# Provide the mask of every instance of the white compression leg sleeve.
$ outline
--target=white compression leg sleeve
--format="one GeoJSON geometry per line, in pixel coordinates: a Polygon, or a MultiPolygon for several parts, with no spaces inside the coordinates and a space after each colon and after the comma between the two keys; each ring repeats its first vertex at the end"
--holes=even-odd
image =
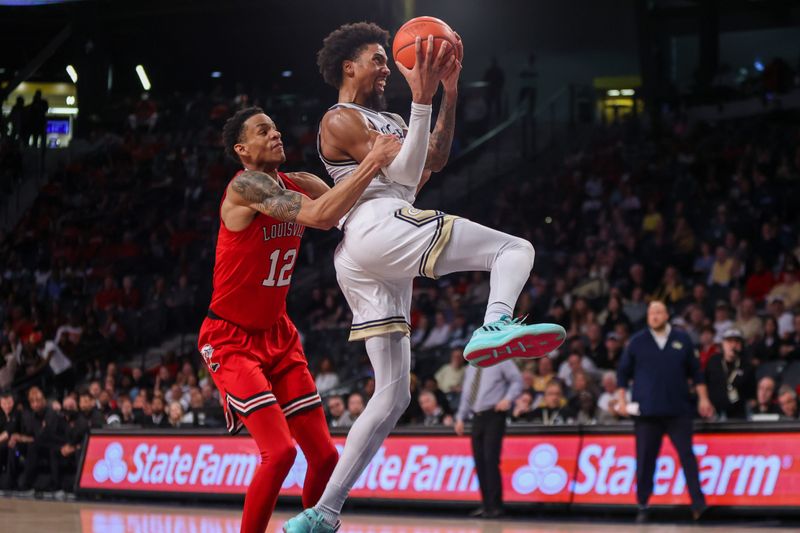
{"type": "Polygon", "coordinates": [[[518,298],[530,274],[534,262],[535,254],[533,246],[526,240],[503,233],[464,219],[456,219],[449,242],[445,247],[435,266],[435,275],[440,276],[454,272],[473,271],[490,271],[490,291],[488,304],[484,319],[484,324],[498,320],[503,315],[512,316],[518,298]]]}
{"type": "Polygon", "coordinates": [[[406,409],[410,401],[409,381],[411,352],[409,338],[401,333],[393,333],[367,338],[366,349],[374,370],[375,378],[375,393],[349,431],[343,452],[320,500],[315,509],[322,514],[326,521],[331,525],[335,524],[350,490],[371,460],[406,409]]]}
{"type": "Polygon", "coordinates": [[[425,105],[412,102],[410,118],[406,135],[399,153],[390,164],[382,169],[383,175],[395,183],[416,188],[420,181],[426,159],[430,134],[430,129],[432,110],[432,105],[425,105]]]}

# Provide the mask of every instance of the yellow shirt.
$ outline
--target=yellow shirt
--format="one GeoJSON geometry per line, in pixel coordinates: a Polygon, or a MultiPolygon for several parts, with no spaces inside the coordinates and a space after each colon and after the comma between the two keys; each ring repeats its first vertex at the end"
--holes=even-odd
{"type": "Polygon", "coordinates": [[[722,263],[716,260],[713,264],[711,272],[711,284],[726,286],[730,283],[732,277],[734,262],[733,258],[728,258],[722,263]]]}

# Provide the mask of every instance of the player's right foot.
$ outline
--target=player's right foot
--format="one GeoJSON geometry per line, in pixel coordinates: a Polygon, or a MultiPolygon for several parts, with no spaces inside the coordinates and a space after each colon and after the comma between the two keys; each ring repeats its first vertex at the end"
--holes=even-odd
{"type": "Polygon", "coordinates": [[[523,358],[528,359],[541,357],[558,348],[566,340],[566,331],[560,325],[547,323],[528,325],[523,324],[521,319],[512,319],[506,315],[499,320],[486,324],[474,332],[464,351],[464,358],[470,365],[478,367],[489,367],[511,358],[523,358]]]}
{"type": "Polygon", "coordinates": [[[340,528],[341,522],[337,521],[336,526],[330,526],[323,518],[322,514],[312,507],[305,510],[293,518],[286,522],[283,526],[284,533],[334,533],[340,528]]]}

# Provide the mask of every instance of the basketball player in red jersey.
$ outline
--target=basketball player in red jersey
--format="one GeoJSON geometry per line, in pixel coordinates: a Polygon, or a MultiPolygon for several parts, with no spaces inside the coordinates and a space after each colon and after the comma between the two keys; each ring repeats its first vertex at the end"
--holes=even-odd
{"type": "Polygon", "coordinates": [[[242,109],[226,122],[222,136],[227,153],[245,167],[228,184],[220,209],[221,222],[218,236],[211,303],[199,334],[198,347],[223,398],[228,431],[236,434],[244,424],[258,445],[262,459],[246,493],[241,532],[265,532],[283,481],[295,461],[294,437],[309,462],[302,495],[304,508],[316,504],[339,457],[331,441],[320,401],[296,329],[286,313],[286,296],[305,227],[329,229],[350,209],[380,169],[392,161],[401,148],[398,139],[390,135],[375,135],[370,153],[349,178],[332,188],[310,173],[279,173],[278,168],[285,160],[281,136],[272,120],[259,108],[242,109]]]}

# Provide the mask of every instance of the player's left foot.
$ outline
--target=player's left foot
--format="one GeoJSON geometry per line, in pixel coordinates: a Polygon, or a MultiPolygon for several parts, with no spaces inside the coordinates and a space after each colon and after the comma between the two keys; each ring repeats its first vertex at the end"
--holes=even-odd
{"type": "Polygon", "coordinates": [[[305,510],[293,518],[286,522],[283,526],[284,533],[334,533],[340,528],[341,522],[337,521],[336,526],[330,526],[323,518],[322,514],[312,508],[305,510]]]}
{"type": "Polygon", "coordinates": [[[470,365],[478,367],[489,367],[511,358],[539,358],[558,348],[566,338],[566,331],[560,325],[547,323],[528,325],[522,323],[522,318],[512,319],[506,315],[499,320],[489,323],[476,330],[464,350],[464,358],[470,365]]]}

